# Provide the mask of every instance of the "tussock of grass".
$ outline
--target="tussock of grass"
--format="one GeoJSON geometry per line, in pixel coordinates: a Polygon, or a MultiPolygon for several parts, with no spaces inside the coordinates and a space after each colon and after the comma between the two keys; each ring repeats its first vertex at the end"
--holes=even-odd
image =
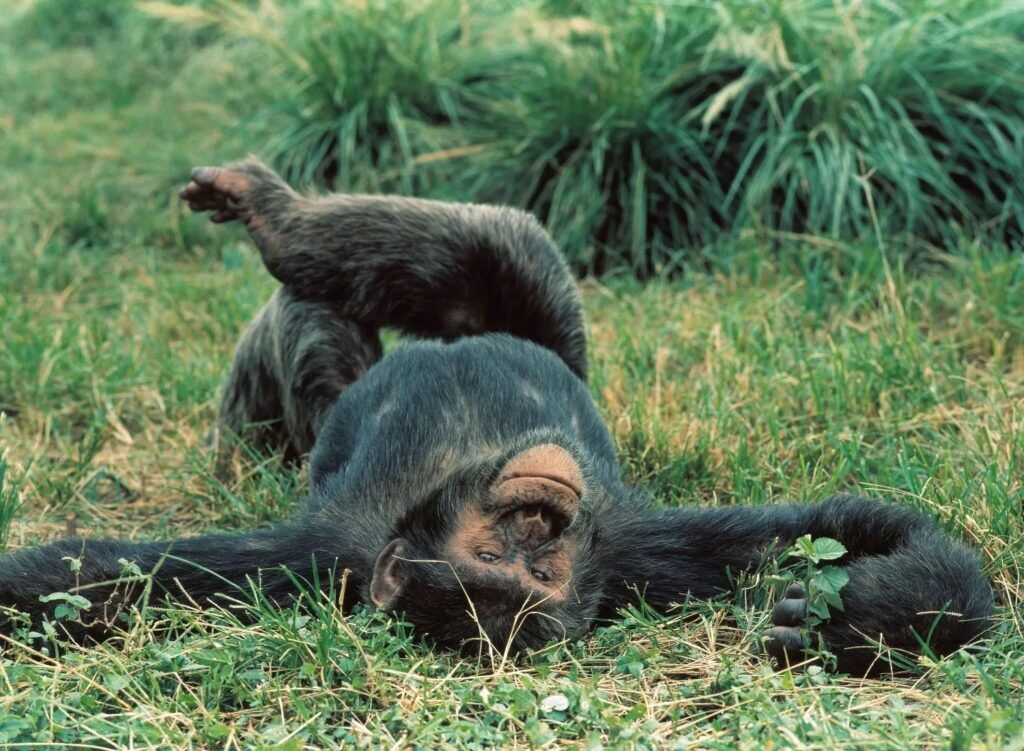
{"type": "MultiPolygon", "coordinates": [[[[1021,509],[1024,468],[1024,267],[1017,256],[978,242],[904,261],[890,246],[775,233],[713,248],[694,258],[682,278],[641,286],[625,278],[584,284],[592,347],[592,391],[614,432],[629,474],[667,505],[813,500],[838,489],[862,491],[925,510],[953,534],[978,546],[1001,603],[991,640],[936,664],[925,660],[920,678],[861,682],[800,669],[776,674],[755,652],[772,597],[762,573],[748,577],[736,603],[688,603],[669,619],[633,610],[583,644],[554,645],[522,665],[434,654],[412,639],[406,627],[374,612],[338,613],[336,594],[311,595],[299,610],[274,608],[255,591],[241,592],[220,611],[152,607],[125,622],[123,638],[93,650],[65,646],[58,658],[46,640],[0,646],[0,745],[27,747],[294,749],[352,745],[412,747],[759,748],[1013,748],[1024,731],[1024,525],[1021,509]]],[[[17,506],[6,542],[12,548],[63,536],[71,524],[82,534],[145,539],[272,524],[302,500],[306,480],[271,462],[245,464],[228,482],[215,478],[202,442],[237,335],[274,286],[239,232],[211,230],[179,213],[172,193],[191,165],[235,156],[263,142],[267,133],[237,126],[255,108],[248,92],[260,47],[220,41],[198,46],[178,71],[158,65],[122,76],[126,49],[112,43],[69,51],[22,40],[0,40],[0,90],[12,109],[0,114],[0,397],[0,451],[7,458],[0,490],[0,520],[17,506]]],[[[573,44],[592,44],[595,28],[575,25],[573,44]]]]}
{"type": "Polygon", "coordinates": [[[678,270],[682,259],[745,230],[794,232],[836,238],[956,244],[968,233],[1018,244],[1024,236],[1024,58],[1017,53],[1024,28],[1024,8],[997,0],[845,4],[824,0],[695,3],[653,2],[527,3],[516,8],[502,0],[468,4],[456,1],[263,3],[257,11],[233,0],[217,0],[201,11],[148,2],[151,13],[216,22],[229,33],[259,40],[286,77],[259,93],[279,127],[265,149],[291,177],[354,190],[379,189],[511,203],[531,209],[547,223],[580,271],[630,270],[639,275],[678,270]]]}
{"type": "Polygon", "coordinates": [[[202,9],[156,2],[142,3],[149,14],[191,24],[214,24],[228,35],[257,41],[265,52],[265,63],[276,63],[281,74],[259,90],[266,111],[259,118],[271,118],[277,129],[263,150],[289,180],[354,190],[428,193],[449,174],[447,168],[452,157],[466,153],[467,142],[456,133],[464,118],[478,116],[484,91],[489,96],[502,86],[507,70],[523,53],[522,46],[509,41],[513,3],[496,0],[480,4],[455,3],[450,0],[379,0],[360,2],[320,0],[304,4],[264,3],[257,8],[231,0],[215,0],[202,9]]]}
{"type": "Polygon", "coordinates": [[[579,10],[591,24],[540,54],[494,131],[507,135],[500,145],[481,153],[481,167],[471,173],[475,195],[496,196],[529,206],[543,215],[581,266],[598,269],[628,267],[641,274],[676,267],[679,248],[716,244],[724,231],[769,229],[845,238],[905,235],[940,243],[958,239],[965,227],[997,239],[1021,239],[1024,127],[1017,42],[1024,20],[1020,7],[998,3],[873,3],[849,5],[813,0],[771,4],[732,2],[702,4],[597,2],[579,10]]]}

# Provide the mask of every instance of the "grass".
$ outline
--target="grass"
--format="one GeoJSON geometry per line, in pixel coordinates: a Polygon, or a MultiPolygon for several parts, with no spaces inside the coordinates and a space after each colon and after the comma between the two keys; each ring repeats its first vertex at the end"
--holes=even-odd
{"type": "Polygon", "coordinates": [[[497,0],[475,5],[444,0],[372,0],[368,2],[317,0],[301,4],[277,3],[246,4],[230,0],[214,0],[199,8],[152,1],[141,4],[149,15],[182,23],[184,28],[214,26],[229,37],[253,41],[262,52],[261,66],[275,68],[275,74],[258,88],[265,105],[258,118],[273,118],[276,128],[263,151],[290,181],[355,190],[428,194],[452,176],[451,158],[466,152],[468,143],[457,133],[465,118],[480,117],[484,102],[505,84],[508,68],[517,65],[525,49],[515,41],[513,3],[497,0]]]}
{"type": "MultiPolygon", "coordinates": [[[[837,489],[864,492],[924,510],[954,535],[978,546],[1001,603],[992,639],[906,679],[862,682],[803,669],[776,674],[755,650],[771,596],[761,578],[752,576],[736,602],[692,603],[668,619],[637,609],[583,643],[555,645],[522,664],[456,659],[417,645],[402,624],[368,611],[342,617],[326,595],[295,611],[274,608],[253,592],[239,593],[238,607],[200,613],[184,606],[152,612],[128,625],[123,640],[94,649],[69,648],[56,659],[45,644],[6,644],[0,657],[0,748],[208,748],[439,747],[1020,749],[1024,735],[1024,310],[1024,267],[1019,256],[978,240],[906,257],[889,237],[858,242],[767,232],[676,259],[682,275],[642,286],[627,277],[583,282],[591,341],[592,392],[611,427],[631,479],[650,486],[661,504],[694,505],[816,500],[837,489]],[[248,610],[255,622],[243,626],[238,608],[248,610]]],[[[235,339],[274,286],[239,231],[215,230],[185,215],[172,195],[192,164],[228,160],[266,143],[271,124],[251,95],[263,47],[197,31],[176,57],[134,51],[133,34],[160,33],[161,23],[139,13],[99,44],[62,47],[10,37],[0,47],[0,409],[0,451],[4,456],[0,520],[12,514],[9,548],[53,539],[67,532],[144,539],[272,524],[302,500],[306,480],[270,463],[252,465],[226,482],[216,479],[202,443],[235,339]]]]}
{"type": "Polygon", "coordinates": [[[997,0],[847,3],[830,0],[777,0],[528,2],[443,0],[264,2],[255,7],[237,0],[210,0],[202,9],[145,2],[150,13],[217,26],[231,37],[254,40],[262,47],[261,70],[278,70],[261,96],[279,126],[265,150],[291,177],[349,190],[386,189],[521,205],[542,217],[579,271],[629,270],[640,276],[675,272],[698,251],[744,233],[798,232],[855,242],[884,236],[911,255],[923,244],[947,247],[970,237],[1021,244],[1024,234],[1024,60],[1017,52],[1024,29],[1024,5],[997,0]]]}

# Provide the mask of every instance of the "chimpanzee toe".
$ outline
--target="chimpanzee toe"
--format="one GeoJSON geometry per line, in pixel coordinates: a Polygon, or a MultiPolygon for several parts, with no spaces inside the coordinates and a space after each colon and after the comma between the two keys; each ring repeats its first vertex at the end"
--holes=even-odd
{"type": "Polygon", "coordinates": [[[803,660],[803,639],[800,628],[804,625],[807,610],[806,591],[800,584],[791,584],[786,590],[784,598],[775,605],[772,614],[773,627],[765,633],[766,642],[765,649],[777,662],[780,669],[803,660]]]}

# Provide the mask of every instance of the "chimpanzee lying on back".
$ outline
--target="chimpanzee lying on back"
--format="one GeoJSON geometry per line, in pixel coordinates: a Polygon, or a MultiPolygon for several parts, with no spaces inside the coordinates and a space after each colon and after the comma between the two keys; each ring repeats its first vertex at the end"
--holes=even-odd
{"type": "MultiPolygon", "coordinates": [[[[73,638],[103,638],[112,613],[138,593],[118,580],[125,558],[151,574],[156,592],[204,603],[257,575],[267,596],[286,602],[295,587],[283,568],[307,580],[330,581],[349,568],[345,606],[363,602],[398,612],[437,645],[460,648],[486,637],[499,649],[521,650],[583,632],[641,595],[661,611],[688,596],[711,597],[729,589],[732,577],[804,534],[836,538],[848,548],[843,605],[821,629],[842,670],[860,674],[889,669],[869,640],[918,654],[924,641],[937,655],[951,652],[983,632],[993,599],[975,557],[914,511],[852,496],[836,496],[818,504],[744,508],[651,510],[640,493],[623,484],[612,440],[587,391],[583,319],[575,285],[552,241],[533,218],[513,209],[378,196],[301,197],[263,164],[249,161],[222,168],[197,168],[181,194],[194,211],[212,211],[213,222],[243,221],[280,287],[241,339],[221,407],[219,427],[295,458],[310,452],[310,504],[295,520],[269,530],[150,543],[72,539],[0,557],[0,602],[40,619],[54,611],[39,595],[79,589],[95,604],[80,622],[62,623],[73,638]],[[381,327],[439,340],[407,344],[381,360],[381,327]],[[64,556],[81,558],[80,572],[70,572],[64,556]]],[[[798,587],[774,611],[768,647],[777,657],[798,658],[806,603],[798,587]]]]}

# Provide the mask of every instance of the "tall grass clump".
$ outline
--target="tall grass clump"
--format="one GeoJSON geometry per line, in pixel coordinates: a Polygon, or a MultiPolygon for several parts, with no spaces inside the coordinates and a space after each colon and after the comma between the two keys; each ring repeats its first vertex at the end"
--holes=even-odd
{"type": "Polygon", "coordinates": [[[316,0],[299,4],[267,2],[255,9],[234,0],[214,0],[202,9],[183,9],[156,3],[145,4],[151,12],[215,23],[228,33],[263,43],[269,63],[278,67],[283,77],[273,90],[265,91],[268,118],[280,126],[263,151],[289,180],[349,189],[426,192],[430,177],[463,151],[455,128],[481,109],[481,97],[495,95],[519,48],[504,21],[514,12],[514,3],[495,0],[479,4],[447,0],[316,0]]]}
{"type": "Polygon", "coordinates": [[[558,13],[550,28],[567,32],[540,51],[511,101],[499,103],[497,122],[485,125],[503,138],[480,155],[470,191],[478,198],[509,201],[530,207],[546,220],[579,268],[594,270],[625,265],[642,274],[672,266],[680,248],[716,244],[727,234],[749,229],[805,233],[855,239],[879,233],[947,243],[968,231],[1019,242],[1024,221],[1024,77],[1024,5],[993,2],[836,3],[831,0],[784,0],[756,3],[729,0],[714,3],[591,3],[584,19],[578,3],[548,2],[547,7],[558,13]]]}
{"type": "Polygon", "coordinates": [[[839,237],[859,237],[878,231],[951,244],[965,229],[1020,240],[1024,216],[1024,57],[1020,54],[1024,25],[1024,5],[989,0],[852,4],[805,0],[770,5],[719,4],[720,23],[708,53],[743,63],[743,73],[709,100],[702,118],[713,148],[722,153],[723,180],[729,181],[724,209],[734,228],[758,226],[839,237]]]}
{"type": "Polygon", "coordinates": [[[718,72],[700,63],[707,32],[688,28],[689,15],[646,4],[592,3],[591,17],[565,16],[549,18],[535,36],[535,53],[517,84],[514,99],[497,102],[479,126],[481,142],[492,132],[499,140],[479,154],[472,171],[464,175],[464,191],[480,200],[517,204],[531,209],[543,218],[578,268],[598,272],[624,264],[646,274],[654,262],[687,245],[704,242],[722,222],[718,211],[725,194],[715,168],[714,155],[706,151],[694,112],[709,93],[708,86],[718,72]]]}

